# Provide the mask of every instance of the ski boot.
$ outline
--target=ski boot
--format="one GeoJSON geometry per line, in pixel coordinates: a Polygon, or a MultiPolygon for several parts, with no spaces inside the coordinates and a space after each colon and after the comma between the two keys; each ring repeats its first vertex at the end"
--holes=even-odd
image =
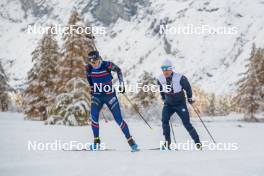
{"type": "Polygon", "coordinates": [[[94,139],[94,143],[89,146],[91,151],[96,151],[100,150],[100,144],[101,142],[99,137],[95,137],[94,139]]]}
{"type": "Polygon", "coordinates": [[[160,150],[166,151],[167,150],[171,150],[170,147],[171,141],[165,141],[164,143],[160,148],[160,150]]]}
{"type": "Polygon", "coordinates": [[[139,150],[138,146],[132,138],[131,136],[129,139],[128,137],[128,143],[131,148],[131,152],[135,152],[139,151],[139,150]]]}

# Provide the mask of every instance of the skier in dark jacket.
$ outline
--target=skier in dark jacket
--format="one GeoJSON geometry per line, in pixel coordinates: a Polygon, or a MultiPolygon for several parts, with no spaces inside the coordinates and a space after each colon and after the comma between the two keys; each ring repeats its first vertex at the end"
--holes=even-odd
{"type": "Polygon", "coordinates": [[[168,148],[171,143],[170,131],[170,127],[169,122],[172,115],[176,112],[181,119],[184,126],[194,141],[197,148],[201,149],[201,143],[197,132],[190,122],[189,112],[187,108],[185,95],[184,90],[187,95],[187,99],[190,104],[194,103],[192,96],[192,89],[188,80],[185,76],[174,72],[172,64],[170,60],[165,60],[161,67],[163,74],[158,77],[158,83],[160,87],[160,92],[162,99],[164,102],[164,106],[162,112],[162,122],[163,134],[165,137],[165,141],[168,148]]]}
{"type": "Polygon", "coordinates": [[[115,120],[121,129],[127,140],[133,152],[138,150],[138,146],[135,142],[130,134],[129,129],[127,123],[123,120],[118,100],[114,89],[112,85],[112,81],[113,77],[112,76],[111,71],[117,72],[118,77],[120,86],[119,87],[120,92],[124,94],[125,90],[122,73],[120,68],[112,62],[106,61],[102,61],[98,51],[93,51],[88,54],[87,60],[88,64],[86,66],[86,74],[91,90],[92,99],[91,106],[91,114],[90,118],[92,123],[92,129],[94,137],[94,143],[91,147],[91,151],[97,149],[100,144],[99,129],[99,115],[100,111],[104,104],[106,104],[110,110],[113,115],[115,120]]]}

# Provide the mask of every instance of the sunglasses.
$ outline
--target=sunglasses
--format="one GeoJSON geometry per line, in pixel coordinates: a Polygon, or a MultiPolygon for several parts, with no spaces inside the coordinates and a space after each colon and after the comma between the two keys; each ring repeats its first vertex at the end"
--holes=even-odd
{"type": "Polygon", "coordinates": [[[91,64],[95,64],[99,59],[93,56],[90,56],[86,58],[86,62],[91,64]]]}
{"type": "Polygon", "coordinates": [[[172,70],[172,66],[162,66],[161,69],[163,71],[165,71],[172,70]]]}
{"type": "Polygon", "coordinates": [[[92,64],[96,64],[97,60],[93,61],[89,61],[88,63],[92,64]]]}

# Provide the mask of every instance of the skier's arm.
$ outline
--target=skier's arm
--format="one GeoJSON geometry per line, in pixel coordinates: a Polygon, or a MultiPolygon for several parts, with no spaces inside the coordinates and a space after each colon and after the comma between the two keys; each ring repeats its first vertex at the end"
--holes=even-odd
{"type": "Polygon", "coordinates": [[[188,100],[189,99],[193,98],[192,97],[192,89],[190,84],[188,80],[185,76],[182,76],[181,81],[180,79],[180,83],[182,87],[186,92],[188,100]]]}
{"type": "Polygon", "coordinates": [[[165,93],[163,92],[163,88],[160,82],[159,81],[158,79],[157,82],[160,90],[160,94],[163,101],[165,100],[165,93]]]}
{"type": "Polygon", "coordinates": [[[88,84],[89,82],[90,87],[93,87],[93,83],[90,76],[87,76],[88,84]]]}
{"type": "Polygon", "coordinates": [[[115,64],[111,62],[110,61],[108,68],[110,71],[113,71],[117,73],[118,78],[120,85],[123,85],[124,84],[123,75],[121,70],[120,67],[119,67],[115,64]]]}

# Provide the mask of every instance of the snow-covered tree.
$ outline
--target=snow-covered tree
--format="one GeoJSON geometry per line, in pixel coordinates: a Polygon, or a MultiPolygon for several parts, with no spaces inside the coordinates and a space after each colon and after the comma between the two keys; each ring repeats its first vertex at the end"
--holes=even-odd
{"type": "Polygon", "coordinates": [[[88,119],[90,112],[90,110],[88,102],[90,102],[90,95],[87,90],[87,82],[80,78],[73,78],[67,82],[66,87],[66,93],[62,93],[57,96],[56,99],[55,103],[50,106],[48,111],[49,117],[46,122],[46,124],[53,124],[68,125],[72,126],[85,125],[88,123],[88,119]]]}
{"type": "Polygon", "coordinates": [[[206,114],[210,116],[215,116],[216,114],[216,97],[214,93],[213,93],[209,95],[209,104],[207,109],[206,110],[206,114]]]}
{"type": "MultiPolygon", "coordinates": [[[[194,101],[195,99],[195,103],[194,105],[200,113],[205,114],[206,114],[206,112],[208,108],[209,104],[208,95],[204,90],[197,86],[192,86],[194,101]]],[[[196,115],[192,108],[190,108],[190,112],[192,116],[196,116],[196,115]]]]}
{"type": "Polygon", "coordinates": [[[90,51],[94,50],[94,45],[91,31],[89,31],[79,13],[73,10],[68,23],[68,30],[64,32],[63,41],[64,41],[63,48],[63,56],[59,62],[58,66],[59,76],[57,80],[56,86],[57,85],[56,89],[58,93],[55,103],[49,107],[49,117],[46,123],[49,124],[79,125],[86,125],[89,115],[89,109],[88,105],[90,101],[90,95],[85,76],[85,59],[90,51]]]}
{"type": "MultiPolygon", "coordinates": [[[[131,100],[132,100],[135,106],[135,107],[138,111],[143,112],[144,110],[144,114],[148,120],[155,120],[155,118],[159,118],[161,112],[159,108],[161,104],[159,97],[159,93],[157,90],[156,92],[151,90],[151,86],[155,86],[157,83],[157,81],[153,74],[148,72],[144,71],[140,77],[139,78],[138,84],[139,90],[133,97],[131,100]]],[[[135,113],[135,111],[134,110],[130,108],[131,113],[135,113]]]]}
{"type": "Polygon", "coordinates": [[[230,95],[219,95],[217,96],[213,93],[208,95],[208,102],[209,102],[208,106],[205,111],[205,114],[211,116],[225,116],[229,114],[230,112],[235,111],[234,104],[232,104],[232,96],[230,95]]]}
{"type": "Polygon", "coordinates": [[[259,48],[256,53],[254,59],[255,77],[257,84],[256,88],[259,96],[258,103],[260,107],[260,110],[264,111],[264,49],[260,48],[259,48]]]}
{"type": "Polygon", "coordinates": [[[92,35],[91,33],[89,38],[88,39],[89,35],[85,32],[85,28],[87,29],[83,20],[79,13],[77,11],[73,11],[70,17],[68,24],[68,30],[65,31],[63,38],[64,43],[63,48],[63,56],[60,61],[58,67],[59,73],[59,77],[57,85],[57,89],[60,93],[64,93],[66,90],[66,86],[67,82],[73,78],[82,78],[84,77],[85,59],[84,59],[93,48],[92,39],[90,39],[92,35]]]}
{"type": "Polygon", "coordinates": [[[8,84],[8,78],[6,74],[4,69],[3,68],[1,60],[0,61],[0,111],[7,111],[8,109],[9,102],[10,100],[8,94],[9,85],[8,84]]]}
{"type": "Polygon", "coordinates": [[[233,109],[232,108],[231,98],[232,100],[231,96],[224,95],[220,96],[217,100],[216,109],[215,113],[216,111],[216,115],[220,116],[224,116],[228,115],[233,109]]]}
{"type": "Polygon", "coordinates": [[[139,78],[139,86],[140,88],[138,93],[134,96],[133,100],[139,104],[144,108],[148,107],[149,106],[154,102],[157,101],[157,93],[154,92],[149,89],[151,85],[156,85],[156,80],[154,76],[151,73],[144,71],[142,75],[139,78]]]}
{"type": "Polygon", "coordinates": [[[263,80],[264,74],[263,75],[264,55],[264,50],[259,48],[257,49],[254,43],[253,45],[250,58],[249,57],[249,62],[246,66],[247,69],[245,73],[242,74],[243,77],[238,81],[238,88],[237,92],[238,92],[237,96],[235,98],[235,102],[241,107],[244,114],[245,120],[253,121],[257,121],[255,114],[260,107],[263,106],[264,99],[263,94],[263,88],[264,84],[263,80]]]}
{"type": "Polygon", "coordinates": [[[35,118],[38,119],[43,120],[47,119],[47,112],[46,108],[49,104],[53,102],[56,96],[55,88],[56,82],[57,72],[56,67],[58,63],[60,56],[58,44],[55,38],[54,33],[53,35],[50,30],[47,34],[45,34],[38,44],[36,48],[32,53],[32,57],[33,67],[28,73],[27,83],[27,87],[23,93],[23,101],[24,113],[28,116],[26,117],[31,119],[35,118]]]}

